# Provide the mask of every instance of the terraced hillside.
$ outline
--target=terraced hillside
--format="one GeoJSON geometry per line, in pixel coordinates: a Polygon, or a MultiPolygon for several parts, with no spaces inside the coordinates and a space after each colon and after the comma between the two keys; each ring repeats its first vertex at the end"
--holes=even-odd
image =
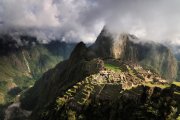
{"type": "MultiPolygon", "coordinates": [[[[65,104],[76,104],[80,106],[86,105],[92,99],[99,99],[106,100],[104,99],[110,100],[108,99],[115,100],[121,96],[124,91],[132,89],[137,87],[143,83],[146,84],[147,84],[154,81],[153,80],[151,81],[150,79],[138,76],[139,72],[136,71],[136,73],[132,72],[132,69],[128,66],[130,65],[125,65],[121,64],[122,66],[123,67],[119,67],[114,70],[116,68],[113,68],[105,67],[105,70],[100,71],[98,74],[91,75],[87,77],[83,80],[82,81],[77,83],[67,90],[62,97],[57,98],[57,105],[58,109],[62,108],[65,104]],[[124,67],[127,70],[120,70],[124,67]],[[144,79],[148,79],[149,81],[148,81],[144,79]],[[119,70],[118,72],[115,70],[119,70]]],[[[157,80],[155,85],[161,85],[163,84],[168,85],[167,81],[166,83],[165,81],[164,83],[159,80],[158,82],[157,80]]],[[[145,72],[142,68],[138,70],[140,71],[141,69],[144,73],[145,72]]],[[[114,66],[110,64],[109,64],[106,66],[114,66]]]]}
{"type": "MultiPolygon", "coordinates": [[[[140,65],[122,61],[114,59],[110,59],[102,60],[97,58],[84,62],[77,58],[83,58],[79,57],[75,57],[75,55],[83,56],[83,54],[80,54],[84,49],[81,48],[81,52],[76,54],[71,56],[69,61],[66,61],[66,65],[70,66],[75,62],[77,66],[74,66],[74,70],[78,71],[82,69],[81,73],[77,71],[83,76],[83,72],[87,71],[92,74],[86,74],[86,77],[74,78],[72,82],[70,78],[65,80],[64,79],[65,74],[62,71],[61,77],[56,78],[56,73],[59,77],[59,73],[58,67],[64,68],[62,64],[57,66],[53,71],[54,75],[52,79],[51,84],[42,85],[42,81],[35,85],[23,99],[22,97],[22,108],[29,110],[33,110],[31,117],[34,120],[44,120],[73,119],[112,119],[121,118],[122,120],[129,119],[140,118],[138,119],[157,118],[155,119],[171,117],[169,118],[176,118],[180,110],[177,106],[178,102],[173,98],[175,92],[171,92],[172,89],[170,83],[158,76],[158,74],[154,73],[148,69],[144,69],[140,65]],[[37,101],[35,103],[29,104],[32,99],[37,101]],[[45,93],[43,91],[52,88],[53,85],[53,89],[45,93]],[[158,106],[155,106],[156,102],[156,99],[159,99],[158,106]],[[36,97],[32,96],[35,91],[37,95],[36,97]],[[166,102],[169,106],[163,106],[166,102]],[[165,107],[165,111],[162,110],[161,107],[165,107]],[[40,88],[42,91],[36,91],[40,88]],[[81,62],[80,66],[77,61],[81,62]],[[37,87],[38,84],[43,86],[37,87]],[[130,114],[131,112],[131,117],[126,114],[130,114]],[[158,114],[153,113],[158,111],[158,114]],[[166,99],[171,96],[169,100],[166,99]],[[73,59],[74,56],[77,60],[73,59]],[[64,80],[64,84],[62,81],[60,80],[64,80]],[[61,81],[59,84],[57,81],[61,81]],[[70,80],[71,82],[66,82],[70,80]],[[163,113],[167,112],[167,114],[163,113]]],[[[48,78],[47,76],[51,75],[52,70],[43,77],[48,78]]],[[[73,73],[67,73],[76,76],[73,71],[68,68],[73,73]]]]}
{"type": "Polygon", "coordinates": [[[44,108],[39,111],[32,114],[35,117],[32,119],[44,119],[42,120],[51,119],[68,119],[72,120],[79,119],[102,119],[106,120],[111,119],[115,119],[118,117],[122,119],[128,119],[128,120],[137,118],[140,119],[150,119],[172,118],[176,118],[180,107],[177,107],[178,103],[177,99],[178,97],[176,90],[173,92],[170,91],[174,89],[167,81],[160,78],[157,73],[152,73],[151,71],[143,69],[141,66],[123,62],[116,60],[110,59],[105,61],[104,68],[97,73],[86,77],[82,80],[76,83],[69,87],[57,97],[53,103],[48,103],[44,108]],[[167,110],[163,111],[160,107],[163,107],[167,110]],[[167,102],[167,106],[163,105],[167,102]],[[163,112],[167,112],[166,116],[163,112]],[[127,117],[127,113],[131,115],[127,117]],[[173,98],[174,94],[176,99],[173,98]],[[159,98],[158,104],[156,103],[159,98]],[[153,112],[159,112],[156,114],[153,112]],[[172,97],[170,98],[167,100],[168,97],[172,97]],[[131,113],[127,112],[131,111],[131,113]]]}

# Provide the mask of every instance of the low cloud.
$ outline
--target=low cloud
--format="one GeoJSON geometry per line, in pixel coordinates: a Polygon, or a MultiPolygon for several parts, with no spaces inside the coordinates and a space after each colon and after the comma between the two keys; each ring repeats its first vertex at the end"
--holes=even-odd
{"type": "Polygon", "coordinates": [[[126,32],[132,34],[134,34],[142,39],[147,40],[153,40],[157,42],[163,42],[175,44],[180,44],[179,40],[180,36],[180,15],[179,17],[180,9],[180,1],[178,0],[116,0],[0,0],[0,33],[27,34],[36,35],[38,38],[47,42],[51,39],[61,39],[65,41],[78,41],[93,42],[105,24],[113,32],[119,32],[117,33],[126,32]]]}

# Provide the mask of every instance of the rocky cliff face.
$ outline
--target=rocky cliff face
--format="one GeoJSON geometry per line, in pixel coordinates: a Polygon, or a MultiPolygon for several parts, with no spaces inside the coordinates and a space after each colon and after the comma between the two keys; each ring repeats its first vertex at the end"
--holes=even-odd
{"type": "Polygon", "coordinates": [[[109,58],[120,59],[124,61],[130,61],[138,63],[145,67],[151,68],[153,70],[158,73],[163,77],[167,79],[169,79],[169,81],[176,79],[177,75],[177,71],[178,67],[177,66],[177,62],[174,56],[170,50],[166,47],[160,44],[156,43],[148,42],[150,43],[141,42],[139,39],[132,35],[128,34],[115,34],[110,32],[105,28],[104,28],[98,37],[96,41],[91,47],[91,48],[94,52],[93,56],[97,56],[103,58],[109,58]]]}

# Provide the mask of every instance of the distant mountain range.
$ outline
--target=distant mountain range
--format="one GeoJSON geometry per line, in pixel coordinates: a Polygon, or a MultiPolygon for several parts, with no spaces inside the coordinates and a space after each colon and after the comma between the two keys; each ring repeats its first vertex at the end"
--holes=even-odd
{"type": "Polygon", "coordinates": [[[36,38],[35,37],[27,36],[19,36],[17,37],[9,35],[0,35],[0,104],[4,104],[8,102],[13,101],[14,96],[15,96],[22,91],[33,85],[35,81],[39,79],[43,73],[54,67],[57,63],[66,59],[67,59],[75,45],[75,43],[68,43],[57,41],[53,41],[49,43],[45,44],[38,42],[36,38]]]}

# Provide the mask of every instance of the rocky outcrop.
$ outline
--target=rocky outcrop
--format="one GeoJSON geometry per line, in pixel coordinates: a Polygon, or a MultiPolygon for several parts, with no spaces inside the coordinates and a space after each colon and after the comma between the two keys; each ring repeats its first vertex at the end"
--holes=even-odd
{"type": "Polygon", "coordinates": [[[93,45],[89,47],[95,52],[96,56],[103,58],[110,58],[121,59],[125,51],[124,52],[125,48],[125,47],[127,43],[126,43],[128,39],[128,34],[123,34],[119,35],[110,33],[107,29],[104,28],[93,45]]]}
{"type": "Polygon", "coordinates": [[[9,106],[8,107],[5,112],[5,115],[4,120],[9,120],[22,119],[23,120],[24,118],[24,120],[28,119],[28,117],[31,113],[32,112],[20,109],[19,105],[20,107],[20,103],[15,103],[9,106]]]}

